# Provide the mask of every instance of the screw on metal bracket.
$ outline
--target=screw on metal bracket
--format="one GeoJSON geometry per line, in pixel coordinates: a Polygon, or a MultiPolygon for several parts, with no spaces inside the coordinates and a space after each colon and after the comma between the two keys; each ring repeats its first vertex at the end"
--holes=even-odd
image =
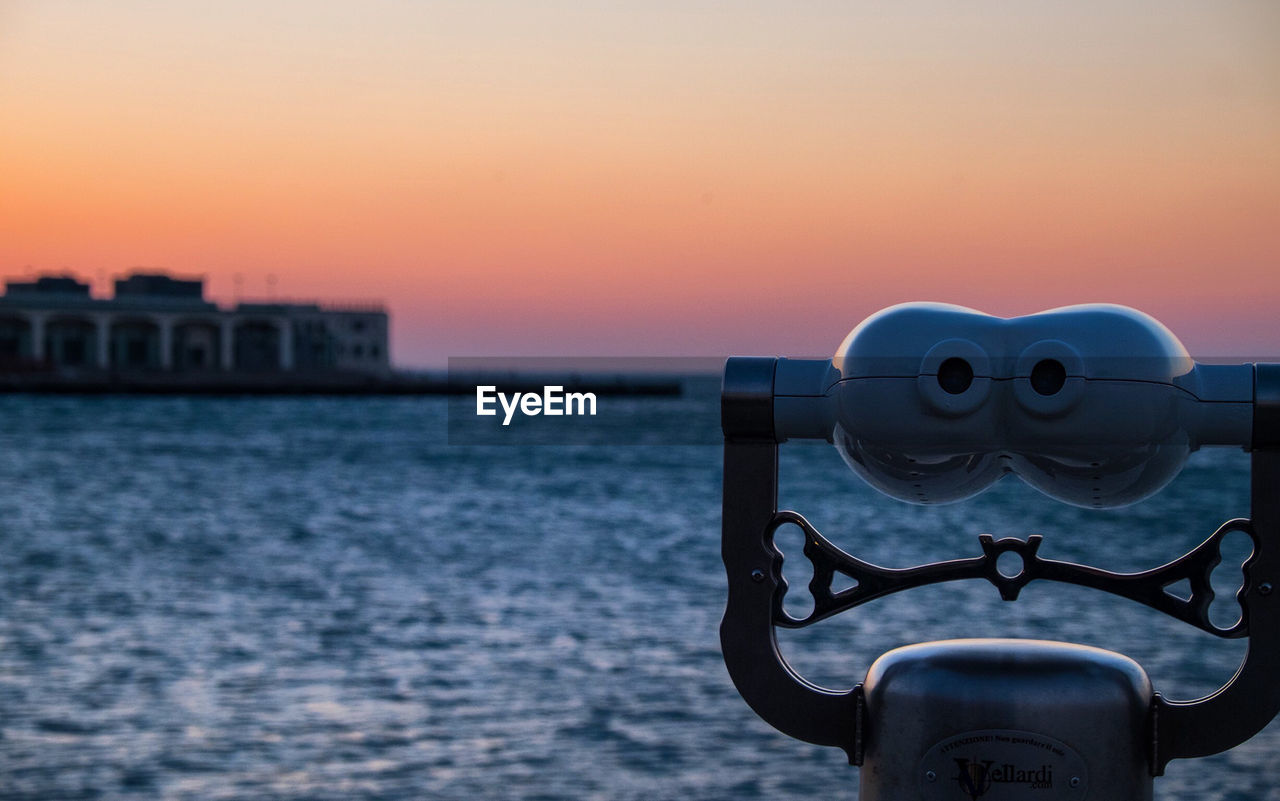
{"type": "Polygon", "coordinates": [[[1269,596],[1273,590],[1273,585],[1269,582],[1264,582],[1259,585],[1258,590],[1259,594],[1265,596],[1269,596]]]}
{"type": "Polygon", "coordinates": [[[755,569],[750,573],[752,581],[758,583],[763,582],[766,576],[763,570],[759,569],[755,569]]]}
{"type": "Polygon", "coordinates": [[[1078,788],[1081,783],[1081,778],[1074,776],[1069,779],[1069,786],[1072,788],[1078,788]]]}
{"type": "Polygon", "coordinates": [[[936,772],[932,770],[926,771],[925,778],[930,782],[935,782],[937,778],[936,772]]]}

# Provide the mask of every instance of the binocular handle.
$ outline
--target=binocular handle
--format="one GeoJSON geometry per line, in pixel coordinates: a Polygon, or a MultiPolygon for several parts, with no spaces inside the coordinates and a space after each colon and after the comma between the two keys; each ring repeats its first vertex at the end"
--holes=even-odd
{"type": "MultiPolygon", "coordinates": [[[[776,645],[775,600],[782,582],[781,555],[771,542],[777,516],[778,443],[788,438],[816,433],[798,412],[786,409],[792,398],[819,412],[826,393],[794,394],[796,385],[814,387],[831,377],[817,362],[800,363],[770,358],[731,358],[726,365],[722,397],[722,427],[725,435],[722,552],[728,580],[728,601],[721,629],[722,650],[732,681],[752,709],[775,728],[801,740],[845,749],[852,764],[861,764],[865,735],[865,715],[861,684],[846,692],[831,691],[805,680],[787,664],[776,645]],[[777,392],[779,376],[788,392],[777,392]],[[784,420],[782,433],[775,425],[784,420]]],[[[1170,759],[1203,756],[1227,750],[1257,733],[1280,712],[1280,364],[1239,365],[1228,381],[1234,385],[1246,369],[1250,378],[1250,437],[1245,444],[1251,451],[1251,534],[1255,550],[1244,566],[1245,583],[1238,595],[1248,632],[1248,649],[1243,665],[1226,686],[1209,696],[1189,702],[1170,701],[1155,693],[1151,706],[1149,768],[1159,776],[1170,759]]]]}

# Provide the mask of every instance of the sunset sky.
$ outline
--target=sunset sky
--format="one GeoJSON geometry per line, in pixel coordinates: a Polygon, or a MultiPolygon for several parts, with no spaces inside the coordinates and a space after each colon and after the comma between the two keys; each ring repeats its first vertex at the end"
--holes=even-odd
{"type": "Polygon", "coordinates": [[[41,2],[0,2],[0,277],[71,271],[105,291],[108,279],[137,266],[205,276],[213,298],[256,297],[279,297],[386,300],[392,315],[393,360],[404,366],[430,366],[459,355],[694,355],[831,353],[851,326],[880,307],[905,300],[946,300],[1007,316],[1078,302],[1116,301],[1156,314],[1198,354],[1280,355],[1280,4],[1273,2],[720,2],[649,0],[645,2],[41,2]]]}

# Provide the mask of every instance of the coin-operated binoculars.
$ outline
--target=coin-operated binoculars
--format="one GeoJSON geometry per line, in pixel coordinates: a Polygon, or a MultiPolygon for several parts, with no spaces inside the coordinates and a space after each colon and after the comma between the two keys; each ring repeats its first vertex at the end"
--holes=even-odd
{"type": "Polygon", "coordinates": [[[1128,801],[1152,798],[1153,780],[1172,759],[1209,755],[1234,747],[1260,731],[1280,710],[1280,480],[1280,364],[1197,365],[1172,333],[1140,311],[1109,305],[1076,306],[1009,320],[941,304],[908,304],[874,314],[850,333],[832,360],[730,358],[721,394],[724,437],[723,554],[730,592],[721,631],[723,653],[733,681],[748,704],[771,725],[800,740],[843,748],[860,771],[862,801],[1029,798],[1128,801]],[[857,559],[829,543],[799,513],[777,509],[778,446],[794,438],[831,440],[857,475],[891,497],[921,505],[962,500],[1011,472],[1058,501],[1096,509],[1130,504],[1157,492],[1179,472],[1189,453],[1202,446],[1237,446],[1251,451],[1251,515],[1226,522],[1197,548],[1159,568],[1132,575],[1038,557],[1039,538],[980,538],[982,556],[890,570],[857,559]],[[1221,638],[1248,638],[1247,657],[1229,684],[1205,698],[1183,703],[1162,698],[1140,665],[1120,654],[1074,644],[1016,639],[959,640],[914,644],[882,654],[852,691],[836,692],[812,684],[793,671],[776,648],[775,627],[801,628],[902,589],[958,579],[986,579],[1010,602],[1034,579],[1080,584],[1135,600],[1221,638]],[[1237,597],[1242,616],[1227,629],[1210,622],[1210,573],[1220,560],[1220,542],[1237,530],[1254,544],[1237,597]],[[800,620],[783,610],[782,556],[772,538],[783,523],[801,527],[812,572],[813,613],[800,620]],[[1019,572],[997,570],[997,558],[1010,552],[1022,560],[1019,572]],[[856,582],[848,590],[832,591],[836,572],[856,582]],[[1185,581],[1192,588],[1188,599],[1168,590],[1185,581]]]}

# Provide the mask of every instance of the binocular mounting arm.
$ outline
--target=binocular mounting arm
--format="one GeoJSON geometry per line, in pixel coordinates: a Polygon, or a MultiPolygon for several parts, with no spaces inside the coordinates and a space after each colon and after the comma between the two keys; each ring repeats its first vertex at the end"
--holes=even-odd
{"type": "MultiPolygon", "coordinates": [[[[1188,702],[1170,701],[1156,693],[1150,710],[1149,769],[1158,776],[1170,759],[1203,756],[1229,749],[1261,730],[1280,710],[1280,562],[1280,365],[1245,365],[1217,371],[1228,386],[1238,384],[1242,368],[1252,378],[1250,437],[1244,444],[1251,450],[1251,520],[1230,520],[1201,545],[1166,566],[1136,574],[1122,574],[1038,557],[1039,539],[982,538],[983,556],[897,570],[882,568],[858,560],[830,544],[797,513],[777,510],[778,444],[791,437],[830,438],[834,414],[826,391],[834,377],[830,363],[764,358],[731,358],[726,366],[722,396],[722,425],[725,437],[722,552],[730,594],[720,633],[724,658],[737,689],[758,715],[786,734],[813,743],[844,748],[853,764],[861,764],[866,734],[861,684],[844,693],[822,688],[797,675],[776,647],[776,627],[803,627],[876,598],[911,587],[964,578],[986,578],[1009,600],[1015,599],[1023,586],[1036,578],[1089,586],[1136,600],[1220,637],[1248,637],[1245,662],[1226,686],[1207,697],[1188,702]],[[1208,621],[1208,574],[1219,561],[1218,544],[1230,531],[1243,531],[1253,540],[1253,553],[1244,565],[1245,582],[1237,596],[1242,610],[1240,622],[1226,630],[1208,621]],[[805,532],[805,553],[814,565],[814,612],[806,619],[794,619],[783,611],[782,555],[773,544],[773,533],[783,524],[795,524],[805,532]],[[996,569],[996,558],[1008,550],[1019,554],[1024,564],[1016,576],[1005,576],[996,569]],[[835,571],[856,580],[856,586],[835,594],[830,587],[835,571]],[[1179,599],[1165,589],[1184,578],[1193,586],[1190,599],[1179,599]]],[[[1238,387],[1223,408],[1240,405],[1238,387]]],[[[1238,421],[1228,427],[1239,433],[1238,421]]]]}

